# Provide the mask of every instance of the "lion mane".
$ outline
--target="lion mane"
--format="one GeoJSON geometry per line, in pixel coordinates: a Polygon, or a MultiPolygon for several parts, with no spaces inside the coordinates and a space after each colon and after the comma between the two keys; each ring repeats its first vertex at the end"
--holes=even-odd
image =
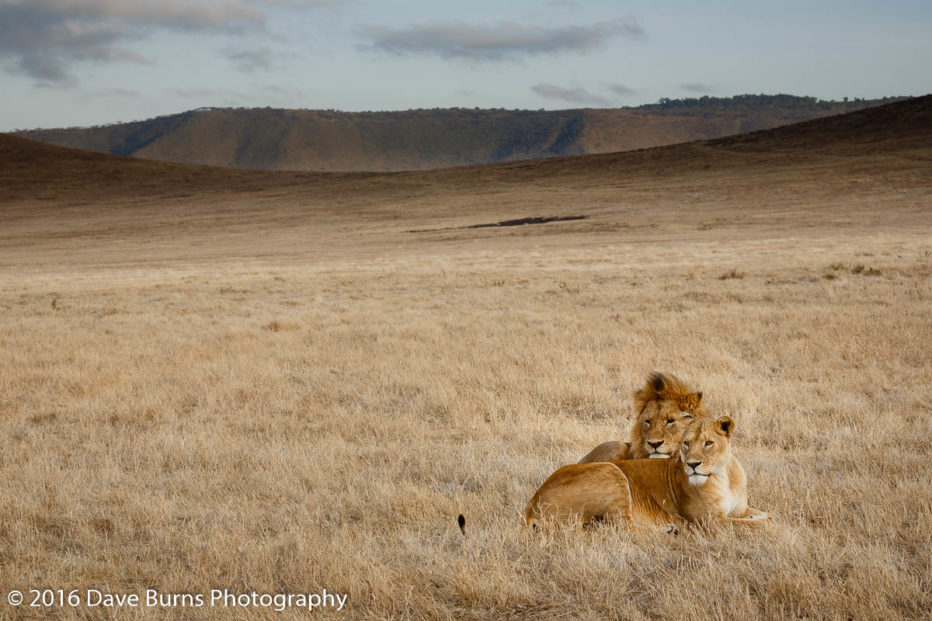
{"type": "Polygon", "coordinates": [[[648,378],[643,387],[634,394],[635,420],[630,430],[628,443],[614,441],[606,442],[598,446],[580,460],[580,464],[633,458],[668,457],[676,452],[682,431],[691,419],[710,416],[702,404],[702,392],[694,390],[681,380],[670,374],[654,372],[648,378]]]}

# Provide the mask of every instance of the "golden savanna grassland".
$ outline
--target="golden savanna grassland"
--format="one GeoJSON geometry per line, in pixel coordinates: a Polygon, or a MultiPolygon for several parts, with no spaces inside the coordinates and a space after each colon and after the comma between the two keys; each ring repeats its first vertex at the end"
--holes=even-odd
{"type": "MultiPolygon", "coordinates": [[[[224,186],[222,173],[205,169],[145,168],[134,178],[116,158],[93,160],[57,176],[50,167],[4,181],[0,215],[0,616],[127,617],[307,617],[302,609],[13,607],[5,599],[11,589],[94,589],[114,593],[206,593],[215,588],[237,593],[346,593],[344,610],[318,609],[313,615],[349,618],[928,618],[932,603],[932,488],[927,471],[932,433],[932,142],[921,132],[860,144],[857,122],[845,133],[817,122],[810,143],[780,129],[739,142],[707,143],[628,154],[401,175],[240,175],[224,186]],[[750,502],[773,516],[760,528],[714,527],[671,536],[612,528],[527,532],[520,511],[548,474],[605,440],[625,438],[632,417],[631,396],[651,370],[670,371],[703,390],[709,411],[736,419],[735,451],[748,473],[750,502]],[[463,228],[507,219],[573,215],[587,219],[508,227],[463,228]],[[465,538],[455,523],[460,512],[467,518],[465,538]]],[[[19,171],[65,152],[26,153],[17,142],[19,171]]]]}

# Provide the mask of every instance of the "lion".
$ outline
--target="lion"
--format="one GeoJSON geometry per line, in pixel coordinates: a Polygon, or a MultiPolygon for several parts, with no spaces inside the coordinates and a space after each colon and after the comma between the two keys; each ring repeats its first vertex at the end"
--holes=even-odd
{"type": "Polygon", "coordinates": [[[637,414],[629,435],[629,442],[610,441],[599,445],[579,461],[580,464],[628,459],[653,458],[668,458],[676,452],[683,429],[692,418],[709,416],[702,404],[702,392],[694,391],[679,379],[672,375],[654,372],[649,377],[644,387],[634,395],[634,403],[637,414]]]}
{"type": "Polygon", "coordinates": [[[673,459],[630,459],[567,465],[554,472],[535,493],[524,512],[526,525],[535,527],[539,521],[553,519],[579,520],[584,526],[601,521],[622,523],[628,527],[663,527],[669,531],[717,517],[744,523],[756,523],[768,518],[768,514],[748,506],[746,474],[734,455],[730,444],[736,425],[730,416],[706,417],[692,419],[684,432],[677,457],[673,459]]]}

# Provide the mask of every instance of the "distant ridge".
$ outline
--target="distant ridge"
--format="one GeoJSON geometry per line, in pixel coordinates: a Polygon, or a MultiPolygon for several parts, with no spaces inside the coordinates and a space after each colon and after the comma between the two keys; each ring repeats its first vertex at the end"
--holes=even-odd
{"type": "Polygon", "coordinates": [[[65,148],[0,133],[0,204],[22,201],[84,201],[106,196],[139,199],[149,197],[179,197],[206,192],[249,192],[289,187],[296,192],[371,192],[381,197],[387,186],[412,188],[427,184],[489,183],[504,180],[510,183],[560,177],[562,183],[616,182],[621,174],[673,175],[688,171],[722,169],[726,167],[783,165],[804,161],[830,161],[847,167],[847,158],[885,158],[889,166],[908,168],[932,180],[932,94],[875,108],[727,138],[628,152],[498,163],[479,167],[452,168],[440,171],[386,174],[348,173],[271,172],[168,163],[65,148]]]}
{"type": "Polygon", "coordinates": [[[786,95],[746,95],[729,98],[666,100],[639,108],[562,110],[554,111],[447,109],[351,113],[319,110],[235,109],[204,108],[144,121],[86,128],[45,129],[17,132],[19,136],[63,146],[111,154],[182,163],[271,170],[314,171],[404,171],[633,150],[734,135],[867,108],[895,101],[902,98],[832,102],[786,95]]]}

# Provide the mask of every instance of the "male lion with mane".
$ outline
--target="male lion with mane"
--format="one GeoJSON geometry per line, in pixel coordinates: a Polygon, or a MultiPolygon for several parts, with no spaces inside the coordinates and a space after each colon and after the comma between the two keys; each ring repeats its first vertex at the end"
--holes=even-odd
{"type": "Polygon", "coordinates": [[[679,379],[672,375],[655,372],[650,375],[643,388],[634,394],[634,404],[637,414],[627,443],[612,441],[599,445],[579,461],[580,464],[628,459],[653,458],[668,458],[676,453],[683,430],[693,418],[707,417],[709,413],[702,407],[702,392],[694,391],[679,379]]]}
{"type": "Polygon", "coordinates": [[[540,520],[559,519],[579,519],[583,525],[601,521],[611,522],[622,521],[627,527],[660,526],[672,529],[712,518],[725,518],[733,521],[751,523],[766,519],[768,515],[747,505],[746,474],[732,453],[731,440],[736,425],[728,415],[717,418],[703,417],[692,420],[684,432],[677,457],[673,459],[629,459],[606,462],[567,465],[554,472],[535,493],[524,512],[526,524],[535,527],[540,520]]]}

